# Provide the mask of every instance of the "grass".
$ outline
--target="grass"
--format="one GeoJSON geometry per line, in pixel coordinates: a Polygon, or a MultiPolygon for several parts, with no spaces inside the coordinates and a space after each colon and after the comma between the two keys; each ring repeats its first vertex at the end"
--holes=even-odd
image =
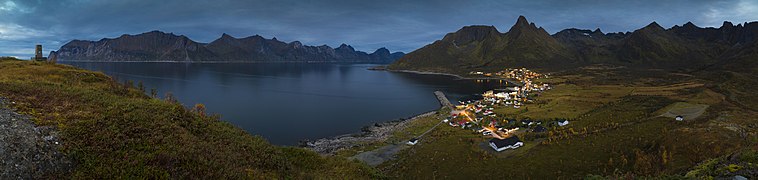
{"type": "MultiPolygon", "coordinates": [[[[603,69],[560,73],[544,81],[550,83],[555,88],[536,97],[536,102],[517,109],[509,108],[496,108],[495,112],[509,118],[521,118],[539,119],[566,118],[572,120],[568,126],[555,128],[542,135],[524,134],[526,147],[494,154],[486,144],[487,138],[467,130],[443,126],[428,134],[425,142],[402,151],[397,159],[378,166],[387,176],[402,179],[461,179],[475,177],[484,177],[498,179],[575,179],[593,177],[598,178],[635,178],[680,179],[697,164],[712,158],[739,151],[755,144],[758,134],[753,127],[756,113],[724,101],[725,96],[712,89],[714,82],[701,79],[683,73],[664,81],[654,77],[667,73],[643,71],[623,73],[632,75],[620,75],[603,69]],[[659,113],[683,103],[710,105],[702,116],[693,121],[677,122],[671,118],[659,117],[659,113]]],[[[733,167],[727,167],[732,171],[741,172],[733,167]]],[[[615,69],[612,71],[631,71],[626,69],[615,69]]],[[[407,130],[411,134],[417,130],[407,130]]]]}
{"type": "Polygon", "coordinates": [[[163,100],[150,97],[137,88],[118,83],[104,74],[80,69],[64,65],[6,59],[0,60],[0,95],[16,103],[13,107],[21,113],[31,115],[37,125],[55,127],[60,131],[63,144],[62,151],[77,164],[70,174],[56,175],[62,178],[87,179],[217,179],[301,179],[342,178],[353,179],[382,178],[377,171],[360,163],[337,157],[323,157],[314,152],[299,148],[273,146],[261,137],[251,135],[213,115],[207,115],[198,110],[191,110],[172,100],[163,100]]]}

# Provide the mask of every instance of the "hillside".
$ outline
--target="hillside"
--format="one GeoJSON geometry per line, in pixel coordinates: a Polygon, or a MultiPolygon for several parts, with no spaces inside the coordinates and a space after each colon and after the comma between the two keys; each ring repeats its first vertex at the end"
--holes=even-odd
{"type": "Polygon", "coordinates": [[[97,41],[90,41],[74,40],[64,45],[59,50],[50,52],[50,58],[56,58],[60,61],[164,61],[191,62],[303,62],[390,63],[405,54],[401,52],[391,53],[385,48],[381,48],[372,53],[357,51],[348,45],[344,44],[337,48],[332,48],[326,45],[318,46],[307,46],[298,41],[287,43],[275,39],[267,39],[257,35],[244,38],[236,38],[224,33],[220,38],[206,44],[196,42],[184,36],[155,31],[135,35],[123,35],[114,39],[104,39],[97,41]]]}
{"type": "Polygon", "coordinates": [[[758,57],[753,55],[758,35],[758,22],[734,25],[728,21],[718,28],[700,28],[690,22],[665,29],[655,22],[633,32],[619,33],[604,33],[599,29],[594,30],[566,29],[550,35],[541,28],[527,21],[522,15],[508,32],[500,33],[492,26],[467,26],[454,33],[449,33],[443,38],[408,54],[389,66],[390,70],[410,70],[440,72],[462,74],[476,70],[490,70],[508,67],[525,67],[550,70],[556,70],[592,64],[610,64],[632,67],[674,69],[687,71],[700,70],[706,68],[720,68],[729,62],[758,57]],[[482,32],[488,32],[484,36],[482,32]]]}
{"type": "Polygon", "coordinates": [[[243,130],[221,120],[218,115],[205,114],[202,104],[189,110],[169,96],[163,100],[146,95],[144,87],[131,83],[121,84],[112,78],[101,73],[84,70],[65,65],[4,59],[0,61],[0,94],[17,112],[32,116],[35,125],[50,127],[59,133],[61,146],[60,150],[75,165],[72,174],[52,174],[45,177],[63,177],[77,179],[91,179],[95,178],[114,179],[288,179],[339,178],[358,179],[377,178],[375,170],[356,162],[334,157],[323,157],[314,152],[299,148],[273,146],[260,137],[251,135],[243,130]]]}
{"type": "MultiPolygon", "coordinates": [[[[656,69],[642,69],[618,66],[592,65],[552,73],[550,77],[537,80],[551,85],[552,89],[539,93],[532,102],[518,108],[494,104],[495,119],[506,129],[512,120],[520,129],[530,129],[528,125],[515,122],[524,120],[539,121],[548,129],[544,132],[525,131],[517,136],[525,143],[521,148],[496,152],[487,142],[494,137],[485,135],[473,128],[452,127],[444,124],[424,135],[418,144],[398,152],[396,159],[382,163],[376,167],[389,177],[400,179],[464,179],[468,178],[515,179],[730,179],[737,175],[752,179],[756,178],[755,154],[758,131],[755,127],[756,117],[756,94],[752,92],[758,79],[755,74],[724,71],[685,73],[656,69]],[[563,126],[552,124],[557,119],[567,119],[570,123],[563,126]],[[683,121],[677,121],[672,114],[682,115],[686,117],[683,121]]],[[[403,143],[433,127],[442,120],[450,118],[446,113],[417,121],[409,128],[395,133],[397,137],[386,140],[385,144],[403,143]]],[[[382,148],[362,149],[358,152],[382,151],[382,148]]]]}

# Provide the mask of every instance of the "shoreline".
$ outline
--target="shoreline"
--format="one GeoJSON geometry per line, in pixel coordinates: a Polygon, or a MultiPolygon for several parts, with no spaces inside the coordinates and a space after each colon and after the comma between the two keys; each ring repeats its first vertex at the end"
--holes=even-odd
{"type": "Polygon", "coordinates": [[[437,114],[439,110],[431,110],[433,111],[428,111],[406,118],[377,123],[361,128],[361,132],[340,135],[312,140],[304,140],[300,142],[299,147],[301,147],[312,150],[323,155],[332,155],[341,150],[358,147],[369,143],[385,141],[395,132],[400,129],[406,127],[407,123],[411,122],[417,119],[437,114]]]}
{"type": "Polygon", "coordinates": [[[434,72],[426,71],[403,70],[394,70],[384,69],[384,71],[390,72],[409,73],[413,74],[430,75],[436,75],[451,76],[456,78],[460,80],[500,80],[507,81],[507,82],[521,86],[523,86],[523,84],[519,82],[514,81],[510,79],[504,78],[481,77],[479,78],[469,77],[465,77],[460,75],[447,73],[434,72]]]}
{"type": "Polygon", "coordinates": [[[290,63],[297,64],[383,64],[385,63],[373,62],[353,62],[331,61],[100,61],[78,60],[58,60],[57,63],[65,63],[69,62],[78,63],[176,63],[195,64],[193,63],[200,64],[217,64],[236,63],[259,64],[286,64],[290,63]]]}
{"type": "Polygon", "coordinates": [[[385,71],[390,72],[410,73],[413,74],[432,75],[437,75],[450,76],[454,77],[458,79],[472,79],[474,78],[469,78],[454,74],[446,73],[434,72],[426,71],[422,71],[404,70],[393,70],[385,69],[385,71]]]}

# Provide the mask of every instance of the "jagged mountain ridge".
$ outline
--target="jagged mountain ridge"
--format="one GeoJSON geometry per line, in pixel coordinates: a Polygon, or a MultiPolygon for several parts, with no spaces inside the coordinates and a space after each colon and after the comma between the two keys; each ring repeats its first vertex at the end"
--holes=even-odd
{"type": "Polygon", "coordinates": [[[84,61],[169,61],[192,62],[219,62],[223,61],[230,62],[327,62],[390,63],[405,54],[401,52],[391,53],[385,48],[381,48],[370,54],[356,50],[349,45],[343,44],[337,48],[332,48],[326,45],[318,46],[307,46],[298,41],[287,43],[280,41],[275,38],[267,39],[258,35],[242,38],[236,38],[224,33],[220,38],[206,44],[195,42],[185,36],[157,31],[152,31],[136,35],[123,35],[114,39],[105,38],[98,41],[88,41],[74,40],[64,45],[57,51],[50,52],[50,57],[63,61],[71,60],[84,61]]]}
{"type": "Polygon", "coordinates": [[[700,28],[690,22],[667,29],[654,22],[633,32],[619,33],[603,33],[599,28],[595,30],[566,29],[551,35],[542,28],[528,21],[521,15],[508,32],[500,33],[494,26],[466,26],[455,32],[447,34],[444,38],[412,52],[390,65],[389,69],[429,71],[452,73],[459,73],[475,70],[500,69],[506,67],[524,67],[550,69],[562,69],[597,63],[614,64],[635,67],[651,67],[669,69],[700,69],[713,66],[731,59],[748,57],[756,51],[756,38],[758,34],[758,22],[734,25],[727,21],[719,28],[700,28]]]}

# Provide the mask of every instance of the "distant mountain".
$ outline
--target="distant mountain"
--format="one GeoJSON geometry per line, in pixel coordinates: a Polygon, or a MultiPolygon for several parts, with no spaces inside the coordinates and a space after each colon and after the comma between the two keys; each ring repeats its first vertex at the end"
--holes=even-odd
{"type": "Polygon", "coordinates": [[[407,54],[389,66],[389,69],[400,70],[412,70],[457,73],[462,73],[474,70],[501,69],[507,67],[524,67],[548,69],[561,69],[596,63],[614,64],[635,67],[650,67],[668,69],[696,70],[710,67],[725,66],[732,61],[753,66],[758,58],[758,22],[740,24],[736,26],[727,21],[719,28],[700,28],[690,22],[683,25],[665,29],[655,22],[633,32],[619,33],[604,33],[599,29],[594,30],[566,29],[552,35],[548,34],[544,29],[528,22],[522,15],[508,32],[501,33],[491,26],[466,26],[456,32],[447,34],[444,38],[407,54]]]}
{"type": "Polygon", "coordinates": [[[358,63],[391,63],[405,54],[401,52],[391,53],[385,48],[381,48],[370,54],[355,50],[351,46],[344,44],[337,48],[332,48],[326,45],[318,46],[307,46],[298,41],[287,43],[275,39],[267,39],[257,35],[244,38],[236,38],[224,33],[219,39],[206,44],[196,42],[186,37],[158,31],[152,31],[137,35],[123,35],[114,39],[104,39],[97,41],[88,41],[74,40],[64,45],[57,51],[51,52],[50,57],[56,58],[60,61],[74,60],[81,61],[169,61],[192,62],[224,61],[247,62],[335,62],[358,63]]]}

